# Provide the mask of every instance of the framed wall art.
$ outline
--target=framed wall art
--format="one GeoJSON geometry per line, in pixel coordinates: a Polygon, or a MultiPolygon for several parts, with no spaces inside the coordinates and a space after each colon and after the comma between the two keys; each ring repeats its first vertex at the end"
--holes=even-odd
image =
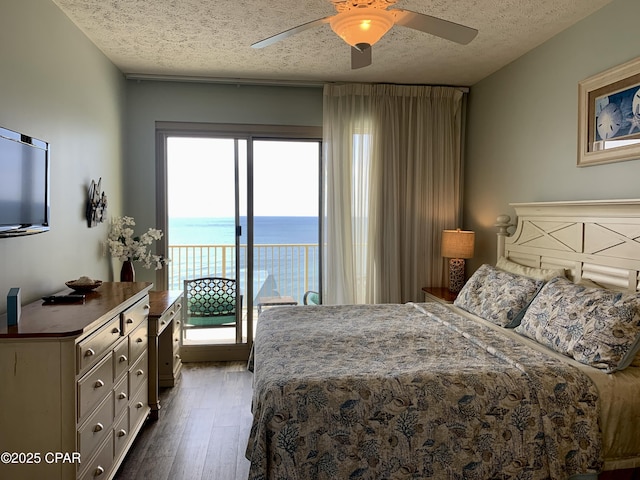
{"type": "Polygon", "coordinates": [[[93,180],[92,180],[89,188],[86,206],[86,217],[89,228],[94,227],[101,223],[106,219],[107,207],[107,198],[104,192],[101,188],[101,177],[97,183],[93,180]]]}
{"type": "Polygon", "coordinates": [[[579,82],[578,127],[578,166],[585,166],[636,159],[640,159],[640,57],[598,74],[579,82]]]}

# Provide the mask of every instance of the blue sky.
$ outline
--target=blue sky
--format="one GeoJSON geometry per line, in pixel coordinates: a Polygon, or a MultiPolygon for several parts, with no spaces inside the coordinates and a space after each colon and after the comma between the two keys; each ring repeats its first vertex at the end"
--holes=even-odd
{"type": "MultiPolygon", "coordinates": [[[[168,209],[170,217],[232,217],[234,213],[234,143],[232,139],[171,137],[168,141],[168,209]]],[[[254,216],[317,216],[319,191],[318,170],[318,142],[267,140],[254,142],[254,216]]],[[[240,215],[246,214],[246,141],[242,140],[239,144],[241,186],[240,197],[240,215]]]]}

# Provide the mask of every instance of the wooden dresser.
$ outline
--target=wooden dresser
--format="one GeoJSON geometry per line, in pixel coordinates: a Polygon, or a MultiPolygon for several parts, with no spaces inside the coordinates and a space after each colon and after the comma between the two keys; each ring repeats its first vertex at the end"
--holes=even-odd
{"type": "Polygon", "coordinates": [[[182,366],[179,352],[180,344],[180,325],[182,318],[182,291],[150,291],[149,336],[149,402],[151,409],[151,418],[157,420],[160,407],[159,396],[159,387],[174,387],[182,366]]]}
{"type": "Polygon", "coordinates": [[[0,317],[0,453],[0,478],[23,479],[112,479],[149,413],[148,396],[148,324],[150,283],[136,282],[105,282],[95,291],[88,294],[84,303],[46,305],[39,301],[24,306],[18,327],[7,327],[6,316],[0,317]]]}

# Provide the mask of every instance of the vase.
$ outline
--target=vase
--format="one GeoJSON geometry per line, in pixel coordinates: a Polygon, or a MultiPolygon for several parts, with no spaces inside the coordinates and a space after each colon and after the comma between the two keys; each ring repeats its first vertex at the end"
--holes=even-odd
{"type": "Polygon", "coordinates": [[[122,267],[120,274],[120,282],[131,282],[135,281],[135,271],[132,260],[127,260],[123,262],[122,267]]]}

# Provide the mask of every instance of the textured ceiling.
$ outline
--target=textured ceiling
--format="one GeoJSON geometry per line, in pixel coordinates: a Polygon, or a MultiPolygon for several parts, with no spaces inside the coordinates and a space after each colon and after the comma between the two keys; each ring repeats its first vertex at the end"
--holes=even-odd
{"type": "Polygon", "coordinates": [[[397,0],[396,7],[431,15],[478,29],[479,35],[468,45],[461,45],[430,35],[396,25],[373,47],[373,65],[357,70],[350,69],[350,47],[335,35],[327,23],[262,49],[252,49],[251,44],[297,25],[335,14],[336,10],[331,0],[53,0],[61,9],[117,67],[127,74],[312,82],[337,81],[423,84],[472,85],[613,0],[397,0]]]}

